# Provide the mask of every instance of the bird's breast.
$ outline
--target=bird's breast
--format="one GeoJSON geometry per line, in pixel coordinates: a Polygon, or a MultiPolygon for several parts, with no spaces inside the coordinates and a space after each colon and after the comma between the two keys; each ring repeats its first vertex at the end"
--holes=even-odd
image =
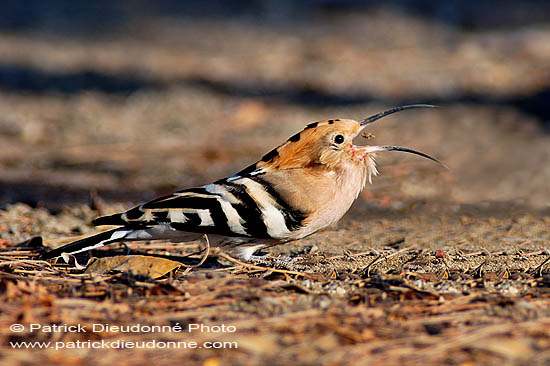
{"type": "Polygon", "coordinates": [[[302,238],[337,222],[349,209],[364,186],[366,179],[366,167],[362,164],[350,164],[336,169],[324,169],[320,168],[308,170],[304,169],[295,169],[287,171],[281,171],[266,175],[266,178],[286,201],[293,207],[306,215],[301,227],[293,231],[288,238],[293,240],[302,238]]]}
{"type": "Polygon", "coordinates": [[[366,171],[363,165],[353,165],[333,172],[332,194],[324,196],[326,199],[311,216],[308,223],[304,228],[302,235],[304,236],[309,235],[328,226],[333,225],[341,219],[349,209],[358,196],[365,184],[366,180],[366,171]]]}

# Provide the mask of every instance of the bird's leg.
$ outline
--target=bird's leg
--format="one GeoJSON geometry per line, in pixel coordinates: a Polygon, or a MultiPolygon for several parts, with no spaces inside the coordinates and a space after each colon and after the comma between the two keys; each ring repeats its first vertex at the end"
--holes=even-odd
{"type": "Polygon", "coordinates": [[[123,247],[126,251],[125,255],[129,255],[131,252],[131,248],[124,242],[120,242],[120,245],[123,246],[123,247]]]}

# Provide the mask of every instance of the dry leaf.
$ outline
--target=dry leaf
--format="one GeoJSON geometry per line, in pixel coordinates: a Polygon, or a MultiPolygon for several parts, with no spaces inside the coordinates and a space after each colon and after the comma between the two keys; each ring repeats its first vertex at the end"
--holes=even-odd
{"type": "Polygon", "coordinates": [[[122,256],[99,258],[97,259],[88,266],[85,272],[88,273],[103,274],[113,270],[131,273],[135,275],[143,275],[148,276],[154,279],[162,276],[179,267],[181,263],[163,258],[138,255],[130,255],[128,256],[122,256]]]}

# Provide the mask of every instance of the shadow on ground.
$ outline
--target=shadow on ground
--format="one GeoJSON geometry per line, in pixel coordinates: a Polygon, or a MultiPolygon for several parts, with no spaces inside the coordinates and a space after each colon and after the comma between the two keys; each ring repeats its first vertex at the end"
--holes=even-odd
{"type": "Polygon", "coordinates": [[[328,106],[348,106],[373,102],[378,102],[388,105],[404,105],[422,102],[443,106],[462,104],[489,106],[505,106],[517,108],[520,112],[536,118],[542,126],[545,133],[550,133],[550,86],[530,95],[519,95],[507,97],[499,97],[486,94],[464,93],[446,96],[434,95],[411,96],[406,99],[384,99],[376,98],[364,92],[333,94],[307,86],[295,85],[285,88],[251,84],[239,81],[222,81],[201,77],[180,78],[169,82],[161,82],[149,79],[136,73],[120,74],[108,74],[92,70],[64,73],[50,72],[27,66],[11,64],[0,64],[0,88],[9,92],[44,93],[57,93],[70,95],[86,91],[97,91],[109,94],[129,95],[142,90],[162,90],[180,85],[205,88],[212,92],[227,96],[251,98],[268,98],[287,103],[313,107],[328,106]]]}

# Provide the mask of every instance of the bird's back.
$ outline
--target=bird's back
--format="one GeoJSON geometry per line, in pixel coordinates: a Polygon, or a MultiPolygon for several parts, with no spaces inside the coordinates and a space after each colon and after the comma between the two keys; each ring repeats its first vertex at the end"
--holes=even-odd
{"type": "Polygon", "coordinates": [[[95,220],[93,225],[117,225],[132,228],[142,228],[160,225],[164,225],[178,231],[223,235],[231,237],[243,237],[263,239],[276,239],[285,240],[304,225],[307,212],[289,202],[288,196],[266,178],[270,174],[246,174],[233,176],[219,180],[214,183],[195,188],[178,191],[173,194],[156,199],[119,214],[101,217],[95,220]]]}

